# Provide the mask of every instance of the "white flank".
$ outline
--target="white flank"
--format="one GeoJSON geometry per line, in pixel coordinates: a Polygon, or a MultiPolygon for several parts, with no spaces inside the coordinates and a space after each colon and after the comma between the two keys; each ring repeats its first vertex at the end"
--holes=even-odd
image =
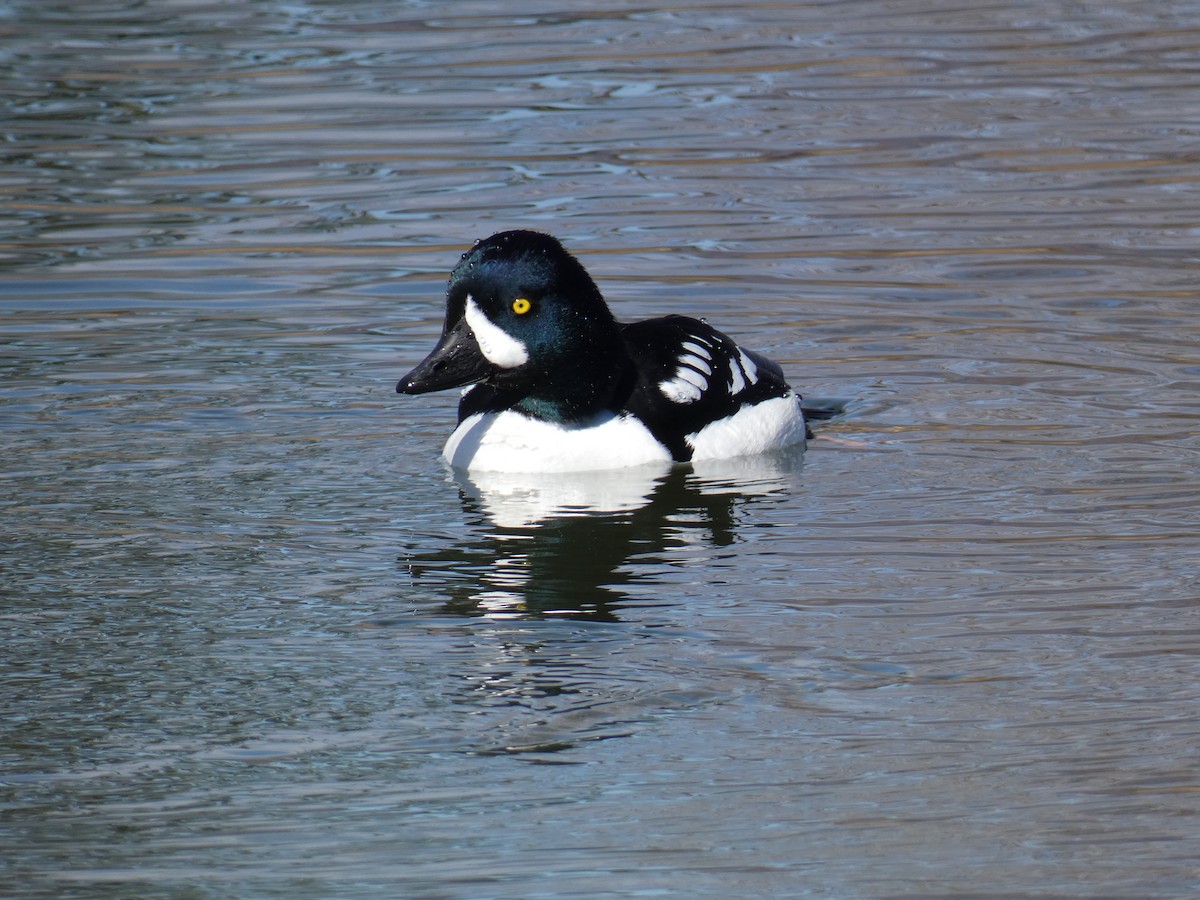
{"type": "Polygon", "coordinates": [[[463,421],[447,441],[442,455],[453,467],[473,471],[539,473],[595,471],[671,462],[670,453],[651,434],[641,422],[631,417],[605,414],[581,425],[565,426],[534,419],[511,410],[498,413],[476,414],[463,421]]]}
{"type": "Polygon", "coordinates": [[[473,334],[485,358],[498,367],[508,369],[515,368],[528,362],[529,356],[526,346],[490,321],[469,294],[466,303],[465,319],[473,334]]]}
{"type": "Polygon", "coordinates": [[[686,439],[694,450],[693,461],[727,458],[761,453],[804,442],[806,434],[804,418],[794,392],[787,395],[742,408],[733,415],[711,423],[686,439]]]}

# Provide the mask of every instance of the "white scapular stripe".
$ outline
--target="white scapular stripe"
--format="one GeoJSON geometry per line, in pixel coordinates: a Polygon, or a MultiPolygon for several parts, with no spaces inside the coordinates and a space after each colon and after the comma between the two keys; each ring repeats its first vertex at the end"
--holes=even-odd
{"type": "Polygon", "coordinates": [[[663,395],[673,402],[681,404],[689,404],[701,398],[703,392],[699,387],[683,379],[677,377],[670,380],[660,382],[658,388],[663,395]]]}
{"type": "Polygon", "coordinates": [[[687,341],[681,345],[684,352],[680,355],[679,362],[688,364],[702,371],[707,375],[711,375],[712,371],[711,365],[712,357],[708,348],[695,342],[687,341]]]}
{"type": "Polygon", "coordinates": [[[678,359],[679,364],[672,377],[659,383],[658,388],[668,399],[680,404],[689,404],[698,400],[709,387],[709,377],[712,373],[712,356],[710,347],[696,341],[683,341],[678,359]]]}
{"type": "Polygon", "coordinates": [[[738,359],[730,361],[730,395],[735,396],[742,392],[747,386],[755,384],[758,379],[757,367],[749,357],[739,348],[738,359]]]}
{"type": "Polygon", "coordinates": [[[683,381],[692,384],[702,392],[708,388],[708,378],[701,372],[689,367],[683,366],[679,366],[675,372],[674,379],[683,381]]]}
{"type": "Polygon", "coordinates": [[[681,365],[677,367],[672,379],[659,383],[659,389],[668,398],[677,403],[686,404],[699,400],[703,393],[708,387],[708,378],[702,373],[690,367],[681,365]]]}
{"type": "Polygon", "coordinates": [[[753,361],[743,351],[739,349],[739,363],[745,375],[747,382],[752,385],[756,383],[758,379],[757,367],[753,361]]]}
{"type": "Polygon", "coordinates": [[[730,369],[730,384],[729,391],[731,396],[737,396],[746,386],[746,381],[739,366],[735,363],[731,362],[730,369]]]}
{"type": "Polygon", "coordinates": [[[473,297],[468,295],[466,305],[465,318],[485,358],[500,368],[511,369],[527,363],[529,359],[528,350],[524,344],[491,322],[475,302],[473,297]]]}

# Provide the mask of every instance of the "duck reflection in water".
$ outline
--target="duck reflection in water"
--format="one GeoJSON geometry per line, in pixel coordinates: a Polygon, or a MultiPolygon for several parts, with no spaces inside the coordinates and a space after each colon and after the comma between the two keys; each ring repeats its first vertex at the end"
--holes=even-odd
{"type": "Polygon", "coordinates": [[[436,551],[401,556],[417,587],[442,598],[442,612],[456,615],[528,618],[552,616],[615,622],[619,606],[637,606],[636,584],[651,579],[654,566],[678,566],[695,558],[683,554],[698,547],[721,548],[740,541],[739,526],[745,506],[791,489],[802,465],[803,450],[796,450],[710,463],[701,466],[645,467],[605,472],[555,474],[542,476],[453,472],[474,538],[436,551]],[[636,557],[637,567],[625,566],[636,557]]]}

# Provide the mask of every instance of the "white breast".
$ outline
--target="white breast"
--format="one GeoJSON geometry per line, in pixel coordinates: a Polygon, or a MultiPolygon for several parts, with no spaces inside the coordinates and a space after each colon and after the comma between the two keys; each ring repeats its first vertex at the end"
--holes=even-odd
{"type": "Polygon", "coordinates": [[[671,461],[670,454],[636,418],[607,414],[577,425],[568,426],[536,420],[510,410],[497,413],[476,414],[463,421],[448,440],[442,455],[453,467],[475,471],[518,472],[576,472],[623,468],[671,461]]]}

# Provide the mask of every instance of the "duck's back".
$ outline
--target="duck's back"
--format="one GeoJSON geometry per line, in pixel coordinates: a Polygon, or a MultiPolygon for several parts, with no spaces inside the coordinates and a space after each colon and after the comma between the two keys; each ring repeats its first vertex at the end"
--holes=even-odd
{"type": "Polygon", "coordinates": [[[797,396],[788,385],[778,364],[738,345],[732,339],[703,321],[683,316],[670,316],[622,325],[622,338],[637,371],[637,379],[625,409],[641,420],[677,461],[729,457],[761,452],[804,441],[807,432],[797,396]]]}

